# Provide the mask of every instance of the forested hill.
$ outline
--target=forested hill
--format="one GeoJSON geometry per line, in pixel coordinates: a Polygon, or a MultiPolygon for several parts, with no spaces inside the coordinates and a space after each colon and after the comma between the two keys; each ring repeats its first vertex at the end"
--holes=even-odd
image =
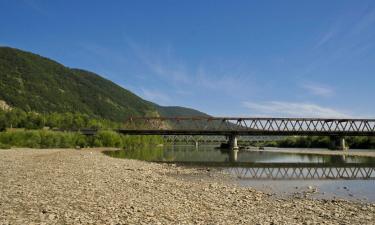
{"type": "Polygon", "coordinates": [[[33,111],[43,113],[53,113],[51,112],[63,113],[68,112],[85,114],[92,117],[106,119],[119,122],[124,120],[127,116],[172,116],[176,115],[183,116],[188,116],[207,115],[198,111],[181,107],[165,107],[146,101],[131,92],[104,78],[94,73],[82,70],[69,68],[47,58],[31,53],[8,47],[0,47],[0,101],[5,101],[5,104],[13,108],[17,108],[27,111],[33,111]]]}

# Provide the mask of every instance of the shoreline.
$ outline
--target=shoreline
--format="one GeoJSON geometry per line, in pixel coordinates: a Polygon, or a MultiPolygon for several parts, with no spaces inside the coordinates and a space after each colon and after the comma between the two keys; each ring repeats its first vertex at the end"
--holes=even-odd
{"type": "Polygon", "coordinates": [[[0,151],[0,224],[137,224],[266,224],[274,223],[297,224],[307,223],[352,224],[372,224],[375,218],[375,204],[353,202],[342,200],[320,200],[298,197],[278,198],[249,187],[243,187],[225,182],[226,175],[215,171],[208,171],[204,169],[190,168],[124,159],[111,158],[101,153],[101,149],[78,150],[72,149],[14,149],[0,151]]]}
{"type": "MultiPolygon", "coordinates": [[[[241,149],[240,151],[253,152],[267,152],[282,153],[301,154],[324,155],[350,156],[369,157],[375,157],[375,150],[359,149],[348,150],[344,151],[340,150],[334,150],[314,148],[282,148],[266,147],[263,151],[256,148],[245,149],[241,149]]],[[[23,150],[73,150],[96,151],[94,152],[112,151],[123,150],[122,148],[110,147],[103,147],[81,148],[77,149],[67,148],[55,148],[39,149],[35,148],[17,147],[13,147],[9,149],[0,149],[0,151],[23,150]]]]}

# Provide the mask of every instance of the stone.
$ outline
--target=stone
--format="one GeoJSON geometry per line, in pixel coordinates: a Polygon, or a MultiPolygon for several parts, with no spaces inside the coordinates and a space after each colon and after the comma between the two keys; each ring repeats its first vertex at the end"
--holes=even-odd
{"type": "Polygon", "coordinates": [[[111,158],[94,149],[68,150],[49,149],[37,150],[18,150],[0,151],[0,224],[163,224],[311,224],[372,224],[374,219],[375,204],[338,200],[326,200],[312,199],[308,196],[318,189],[311,186],[301,194],[283,197],[274,193],[264,193],[253,188],[239,186],[233,183],[231,175],[212,169],[209,173],[204,169],[191,168],[144,162],[133,160],[111,158]]]}

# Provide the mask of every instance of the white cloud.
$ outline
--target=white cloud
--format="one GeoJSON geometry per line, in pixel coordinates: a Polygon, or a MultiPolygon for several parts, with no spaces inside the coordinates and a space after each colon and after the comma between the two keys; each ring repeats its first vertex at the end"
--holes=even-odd
{"type": "Polygon", "coordinates": [[[195,83],[198,86],[202,88],[208,88],[206,89],[225,91],[228,93],[233,92],[237,92],[242,89],[246,88],[245,84],[250,85],[247,78],[246,77],[242,77],[234,74],[231,75],[227,74],[221,74],[219,77],[217,74],[215,75],[211,72],[206,72],[208,71],[202,67],[204,66],[200,66],[197,71],[197,72],[194,77],[195,83]]]}
{"type": "Polygon", "coordinates": [[[141,92],[139,94],[145,99],[156,103],[159,104],[165,105],[170,103],[171,101],[170,97],[164,93],[157,90],[152,90],[144,88],[141,88],[141,92]]]}
{"type": "Polygon", "coordinates": [[[243,106],[251,110],[253,114],[259,116],[263,116],[298,117],[314,117],[335,118],[352,117],[347,114],[332,108],[325,107],[314,104],[308,103],[291,102],[273,101],[268,101],[266,102],[243,102],[243,106]]]}
{"type": "Polygon", "coordinates": [[[318,48],[324,45],[334,38],[334,37],[337,33],[337,29],[335,28],[336,29],[332,29],[325,33],[324,33],[315,46],[315,48],[318,48]]]}
{"type": "Polygon", "coordinates": [[[335,94],[333,88],[319,84],[315,84],[311,83],[309,84],[304,84],[301,86],[312,94],[318,96],[325,97],[329,97],[335,94]]]}
{"type": "Polygon", "coordinates": [[[150,69],[150,70],[161,78],[176,83],[189,83],[189,78],[187,69],[184,63],[180,62],[174,57],[172,55],[172,51],[170,46],[160,52],[155,51],[151,51],[151,50],[141,46],[128,38],[126,38],[129,46],[132,49],[139,60],[150,69]]]}

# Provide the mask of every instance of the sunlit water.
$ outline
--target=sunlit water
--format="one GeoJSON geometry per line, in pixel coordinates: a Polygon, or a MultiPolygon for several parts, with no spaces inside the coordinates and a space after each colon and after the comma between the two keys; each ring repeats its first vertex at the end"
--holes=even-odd
{"type": "Polygon", "coordinates": [[[375,168],[375,158],[365,157],[339,156],[312,154],[304,154],[284,153],[261,151],[239,151],[235,161],[229,152],[223,150],[215,149],[215,146],[200,146],[197,148],[194,146],[166,146],[155,148],[140,148],[116,151],[106,152],[106,154],[114,157],[136,159],[157,162],[170,162],[184,164],[204,166],[218,166],[238,177],[238,183],[243,186],[251,186],[262,190],[281,195],[290,195],[294,193],[309,190],[308,187],[316,188],[320,191],[313,196],[319,198],[343,198],[353,200],[357,200],[375,202],[375,183],[373,172],[371,179],[347,179],[323,179],[319,178],[307,179],[247,179],[237,174],[239,169],[246,169],[247,164],[252,165],[264,164],[277,165],[293,165],[297,163],[307,165],[328,165],[365,164],[375,168]]]}

